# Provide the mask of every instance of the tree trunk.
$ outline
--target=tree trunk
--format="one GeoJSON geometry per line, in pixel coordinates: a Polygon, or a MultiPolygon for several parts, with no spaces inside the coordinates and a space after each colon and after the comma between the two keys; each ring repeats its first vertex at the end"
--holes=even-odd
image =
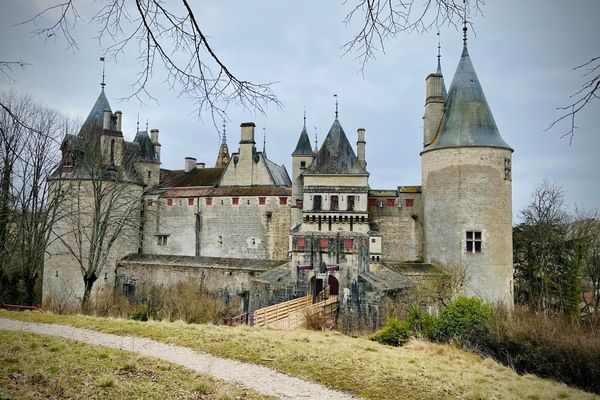
{"type": "Polygon", "coordinates": [[[84,293],[81,306],[82,307],[82,311],[85,315],[91,311],[91,292],[94,284],[97,279],[96,277],[84,277],[84,284],[85,286],[84,293]]]}

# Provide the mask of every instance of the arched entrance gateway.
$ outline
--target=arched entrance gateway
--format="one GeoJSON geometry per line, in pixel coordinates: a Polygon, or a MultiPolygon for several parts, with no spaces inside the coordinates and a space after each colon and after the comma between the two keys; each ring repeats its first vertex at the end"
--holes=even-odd
{"type": "Polygon", "coordinates": [[[311,278],[311,292],[314,300],[318,294],[322,292],[325,288],[329,287],[329,294],[337,296],[339,293],[339,282],[337,278],[332,275],[328,275],[326,279],[325,274],[317,274],[311,278]],[[325,279],[328,281],[325,284],[325,279]]]}

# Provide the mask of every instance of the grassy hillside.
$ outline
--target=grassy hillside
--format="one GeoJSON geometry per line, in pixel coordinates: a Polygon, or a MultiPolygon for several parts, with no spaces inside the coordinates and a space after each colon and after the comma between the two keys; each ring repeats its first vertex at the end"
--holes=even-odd
{"type": "Polygon", "coordinates": [[[264,399],[269,397],[260,395],[252,391],[214,380],[207,376],[198,374],[178,366],[165,362],[135,355],[122,351],[114,350],[49,336],[10,332],[0,330],[0,399],[76,398],[81,399],[128,399],[137,398],[161,400],[166,399],[264,399]]]}
{"type": "Polygon", "coordinates": [[[485,398],[508,399],[595,399],[594,395],[570,388],[565,385],[528,375],[522,376],[490,359],[486,359],[450,346],[414,341],[401,348],[394,348],[378,344],[363,338],[353,338],[334,332],[290,331],[278,331],[257,328],[204,325],[190,325],[182,323],[142,322],[127,320],[94,318],[82,316],[60,316],[51,314],[0,312],[1,317],[48,323],[61,323],[110,333],[142,336],[168,343],[178,344],[216,355],[264,365],[289,374],[372,399],[478,399],[485,398]]]}

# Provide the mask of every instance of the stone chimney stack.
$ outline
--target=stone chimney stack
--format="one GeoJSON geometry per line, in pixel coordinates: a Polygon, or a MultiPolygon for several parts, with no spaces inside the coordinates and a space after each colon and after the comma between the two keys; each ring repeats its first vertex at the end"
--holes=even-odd
{"type": "Polygon", "coordinates": [[[115,112],[116,121],[116,125],[115,130],[121,132],[122,120],[122,112],[119,110],[115,112]]]}
{"type": "Polygon", "coordinates": [[[154,149],[157,157],[160,161],[161,146],[159,142],[159,130],[157,129],[151,129],[150,133],[151,135],[151,141],[154,146],[154,149]]]}
{"type": "Polygon", "coordinates": [[[103,111],[103,126],[102,128],[106,130],[110,130],[111,112],[111,110],[107,110],[109,109],[103,111]]]}
{"type": "Polygon", "coordinates": [[[255,128],[255,124],[252,122],[248,122],[240,124],[241,130],[240,151],[240,166],[246,168],[251,168],[251,164],[255,150],[254,132],[255,128]]]}
{"type": "Polygon", "coordinates": [[[196,164],[196,169],[204,169],[205,167],[205,163],[203,162],[199,162],[197,163],[196,164]]]}
{"type": "Polygon", "coordinates": [[[366,144],[365,137],[365,129],[360,127],[357,131],[358,140],[357,141],[357,155],[359,162],[361,162],[363,166],[366,166],[366,159],[365,148],[366,144]]]}
{"type": "Polygon", "coordinates": [[[196,169],[196,158],[190,157],[185,157],[185,165],[184,172],[187,173],[188,173],[196,169]]]}

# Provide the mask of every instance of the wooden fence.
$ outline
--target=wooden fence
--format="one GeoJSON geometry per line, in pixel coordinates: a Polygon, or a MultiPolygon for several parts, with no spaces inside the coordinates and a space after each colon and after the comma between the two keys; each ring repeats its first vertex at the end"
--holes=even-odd
{"type": "Polygon", "coordinates": [[[312,296],[308,295],[303,297],[280,303],[254,311],[253,326],[265,326],[277,328],[281,328],[282,323],[281,320],[288,319],[285,323],[287,325],[292,321],[304,316],[301,311],[312,304],[312,296]]]}

